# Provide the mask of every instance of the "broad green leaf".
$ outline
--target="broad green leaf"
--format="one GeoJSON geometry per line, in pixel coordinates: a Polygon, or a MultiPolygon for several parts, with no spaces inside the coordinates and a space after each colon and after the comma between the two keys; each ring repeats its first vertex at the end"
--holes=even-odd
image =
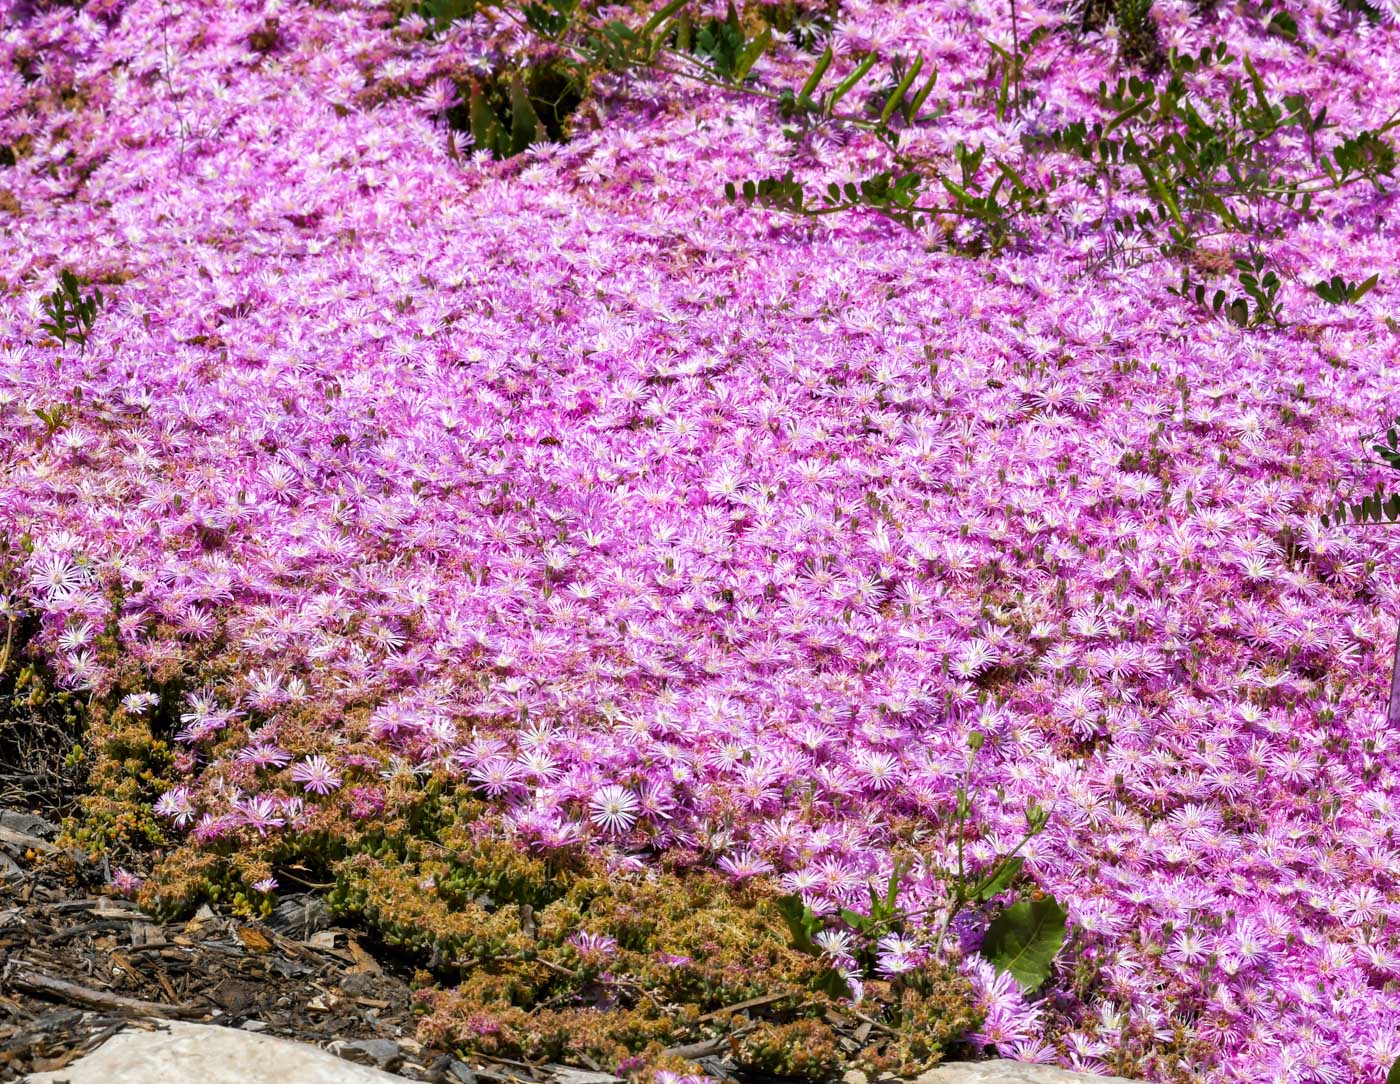
{"type": "Polygon", "coordinates": [[[474,86],[471,90],[469,112],[472,135],[477,148],[486,150],[500,157],[504,150],[505,134],[483,91],[474,86]]]}
{"type": "Polygon", "coordinates": [[[861,914],[849,909],[839,909],[838,916],[841,920],[854,929],[866,933],[874,924],[873,917],[861,914]]]}
{"type": "Polygon", "coordinates": [[[1026,991],[1034,990],[1043,984],[1050,975],[1054,959],[1065,939],[1067,913],[1054,898],[1047,897],[1042,899],[1021,901],[1007,909],[993,921],[985,936],[981,952],[997,970],[1011,974],[1026,991]]]}
{"type": "Polygon", "coordinates": [[[835,999],[843,999],[851,996],[851,991],[845,979],[836,971],[832,969],[824,970],[814,983],[815,990],[835,999]]]}

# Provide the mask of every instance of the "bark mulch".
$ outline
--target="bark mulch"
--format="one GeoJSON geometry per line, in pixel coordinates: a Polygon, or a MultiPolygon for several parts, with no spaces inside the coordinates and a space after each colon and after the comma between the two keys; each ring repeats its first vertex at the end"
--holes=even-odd
{"type": "Polygon", "coordinates": [[[468,1067],[438,1052],[423,1051],[415,1042],[408,973],[376,959],[352,931],[336,928],[323,904],[312,896],[287,897],[267,921],[247,921],[204,907],[190,920],[158,924],[130,902],[104,894],[106,867],[55,846],[56,827],[39,815],[0,809],[0,1082],[15,1080],[30,1072],[60,1069],[125,1026],[141,1026],[140,1020],[167,1018],[216,1023],[333,1047],[342,1056],[400,1073],[409,1079],[462,1080],[468,1067]]]}

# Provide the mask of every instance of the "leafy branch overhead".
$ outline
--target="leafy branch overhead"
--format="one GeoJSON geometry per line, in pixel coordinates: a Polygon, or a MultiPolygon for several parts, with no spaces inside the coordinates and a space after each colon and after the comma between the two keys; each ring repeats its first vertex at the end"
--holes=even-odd
{"type": "MultiPolygon", "coordinates": [[[[935,98],[939,72],[919,53],[885,58],[873,51],[840,60],[827,44],[799,83],[770,85],[753,78],[754,67],[775,45],[774,28],[729,3],[724,16],[700,17],[689,0],[670,0],[643,20],[606,17],[581,0],[422,0],[417,8],[437,31],[488,9],[516,23],[552,50],[546,60],[472,84],[456,114],[478,147],[508,158],[537,140],[563,138],[565,117],[584,98],[594,74],[639,69],[705,83],[770,103],[779,112],[796,155],[819,132],[857,131],[878,140],[886,162],[865,176],[809,189],[796,170],[727,183],[728,200],[809,218],[856,211],[872,212],[913,231],[942,233],[956,250],[978,254],[1028,242],[1035,222],[1064,230],[1067,214],[1105,238],[1098,265],[1168,259],[1182,266],[1181,296],[1243,327],[1279,326],[1282,276],[1260,253],[1287,225],[1316,217],[1316,198],[1362,182],[1382,191],[1394,174],[1397,156],[1387,137],[1400,122],[1400,108],[1376,128],[1325,139],[1336,126],[1304,93],[1272,95],[1252,61],[1219,42],[1190,54],[1160,47],[1145,0],[1119,0],[1112,12],[1123,33],[1122,56],[1142,68],[1097,88],[1098,120],[1067,120],[1045,131],[1030,126],[1015,156],[960,142],[943,158],[910,148],[906,135],[935,127],[952,111],[973,103],[974,90],[935,98]],[[1233,239],[1234,287],[1217,286],[1196,278],[1197,255],[1215,238],[1233,239]],[[1072,180],[1080,193],[1068,201],[1057,193],[1072,180]]],[[[1021,114],[1032,94],[1025,81],[1032,57],[1073,25],[1041,25],[1007,43],[990,41],[986,92],[999,120],[1021,114]]],[[[1332,304],[1354,303],[1379,281],[1374,274],[1357,286],[1334,280],[1314,286],[1315,297],[1332,304]]],[[[1292,17],[1265,4],[1258,13],[1277,37],[1297,38],[1292,17]]],[[[1083,30],[1108,16],[1086,5],[1083,30]]]]}

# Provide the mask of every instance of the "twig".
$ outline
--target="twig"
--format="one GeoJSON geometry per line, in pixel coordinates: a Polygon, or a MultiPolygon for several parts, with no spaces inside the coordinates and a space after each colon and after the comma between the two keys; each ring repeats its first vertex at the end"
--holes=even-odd
{"type": "Polygon", "coordinates": [[[126,918],[100,918],[79,924],[56,932],[48,936],[45,941],[50,944],[60,943],[82,934],[102,930],[114,930],[128,927],[133,920],[134,916],[126,918]]]}
{"type": "Polygon", "coordinates": [[[719,1037],[684,1045],[667,1048],[662,1052],[662,1056],[670,1056],[677,1057],[687,1060],[693,1060],[718,1053],[724,1049],[726,1044],[726,1037],[719,1037]]]}
{"type": "Polygon", "coordinates": [[[839,1010],[865,1024],[869,1025],[871,1029],[887,1035],[893,1036],[897,1034],[896,1030],[869,1017],[864,1014],[849,1008],[844,1008],[839,1010]]]}
{"type": "Polygon", "coordinates": [[[802,990],[791,990],[752,998],[711,1012],[697,1018],[696,1023],[702,1023],[713,1020],[728,1014],[773,1003],[794,996],[801,996],[802,990]]]}
{"type": "Polygon", "coordinates": [[[8,978],[8,985],[17,990],[36,996],[47,997],[78,1006],[132,1015],[168,1017],[186,1019],[197,1018],[205,1015],[204,1011],[191,1005],[173,1005],[135,999],[78,985],[35,971],[20,971],[8,978]]]}
{"type": "Polygon", "coordinates": [[[758,1028],[759,1024],[755,1022],[729,1032],[722,1036],[681,1046],[668,1048],[662,1052],[663,1056],[672,1055],[691,1060],[717,1053],[725,1048],[730,1040],[744,1036],[758,1028]]]}

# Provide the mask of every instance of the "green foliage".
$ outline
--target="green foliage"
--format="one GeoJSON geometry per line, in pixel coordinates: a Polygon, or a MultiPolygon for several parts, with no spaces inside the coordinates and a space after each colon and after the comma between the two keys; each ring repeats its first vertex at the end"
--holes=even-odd
{"type": "Polygon", "coordinates": [[[798,895],[790,895],[778,899],[776,906],[790,933],[793,946],[799,951],[814,955],[819,952],[812,938],[823,929],[825,924],[798,895]]]}
{"type": "Polygon", "coordinates": [[[47,320],[41,324],[41,328],[59,341],[62,346],[72,340],[84,351],[98,311],[105,302],[100,290],[94,288],[91,293],[83,294],[80,281],[70,270],[65,269],[61,272],[58,286],[44,300],[43,305],[47,320]]]}
{"type": "MultiPolygon", "coordinates": [[[[1397,116],[1378,129],[1350,134],[1329,154],[1319,149],[1317,136],[1331,127],[1325,107],[1314,109],[1303,93],[1273,98],[1249,58],[1235,58],[1222,41],[1195,54],[1162,53],[1147,31],[1152,26],[1146,0],[1120,0],[1115,9],[1100,11],[1102,19],[1114,14],[1148,73],[1162,71],[1161,78],[1132,74],[1098,88],[1107,119],[1090,124],[1081,120],[1024,140],[1027,153],[1068,154],[1091,166],[1094,190],[1144,199],[1149,205],[1136,213],[1089,222],[1111,236],[1102,263],[1167,258],[1186,264],[1178,294],[1243,327],[1279,326],[1282,279],[1262,254],[1261,243],[1291,222],[1311,217],[1314,196],[1365,180],[1380,189],[1396,168],[1396,154],[1384,135],[1400,123],[1397,116]],[[1246,252],[1230,256],[1236,285],[1230,290],[1194,280],[1189,265],[1204,238],[1225,235],[1246,237],[1246,252]],[[1192,78],[1209,70],[1225,72],[1238,63],[1241,74],[1227,80],[1223,94],[1206,95],[1192,78]],[[1300,163],[1284,151],[1286,138],[1296,131],[1308,162],[1300,163]]],[[[961,219],[976,227],[973,238],[957,243],[964,252],[997,251],[1026,234],[1030,219],[1050,215],[1057,181],[1039,181],[976,148],[958,145],[948,167],[901,152],[898,128],[925,124],[939,115],[922,113],[937,74],[914,93],[921,61],[895,61],[888,98],[874,99],[860,117],[836,113],[835,106],[874,70],[874,58],[865,56],[826,96],[817,95],[832,59],[828,50],[817,61],[801,90],[779,90],[776,100],[794,139],[832,121],[866,129],[887,144],[891,165],[861,181],[833,187],[814,199],[790,173],[725,186],[728,199],[808,217],[859,209],[874,211],[910,229],[924,230],[945,219],[961,219]]],[[[1051,31],[1043,26],[1022,41],[1017,33],[1011,51],[992,42],[996,108],[999,117],[1020,109],[1023,96],[1020,84],[1027,57],[1051,31]]],[[[1354,300],[1365,294],[1369,280],[1354,286],[1335,281],[1316,291],[1324,300],[1354,300]]],[[[1282,12],[1269,12],[1271,29],[1285,36],[1297,26],[1282,12]]]]}
{"type": "Polygon", "coordinates": [[[739,1041],[739,1053],[748,1071],[789,1078],[794,1077],[823,1080],[832,1078],[838,1074],[844,1060],[830,1030],[817,1020],[806,1018],[782,1024],[763,1022],[739,1041]]]}
{"type": "Polygon", "coordinates": [[[1372,275],[1363,282],[1357,283],[1344,281],[1340,275],[1334,275],[1330,281],[1319,282],[1313,286],[1314,292],[1323,300],[1333,304],[1344,304],[1353,303],[1372,290],[1379,283],[1379,273],[1372,275]]]}
{"type": "MultiPolygon", "coordinates": [[[[1132,244],[1167,259],[1191,255],[1203,237],[1232,233],[1261,239],[1275,234],[1282,223],[1309,216],[1314,195],[1363,179],[1377,186],[1395,169],[1395,153],[1382,136],[1395,122],[1378,131],[1363,131],[1343,140],[1331,158],[1316,149],[1316,136],[1328,127],[1325,107],[1314,111],[1305,95],[1293,94],[1274,101],[1248,56],[1241,61],[1244,77],[1232,79],[1223,98],[1204,99],[1188,85],[1188,77],[1208,69],[1227,69],[1237,61],[1222,42],[1193,56],[1173,52],[1168,59],[1169,75],[1161,84],[1132,75],[1111,87],[1102,84],[1098,95],[1113,116],[1091,126],[1078,121],[1050,134],[1044,145],[1091,163],[1105,190],[1134,192],[1151,200],[1152,208],[1110,223],[1120,239],[1119,256],[1132,244]],[[1281,160],[1274,139],[1296,128],[1321,178],[1297,179],[1281,160]]],[[[1187,269],[1178,292],[1243,327],[1281,323],[1278,301],[1281,281],[1258,252],[1233,258],[1240,296],[1193,281],[1187,269]]]]}
{"type": "Polygon", "coordinates": [[[526,4],[523,10],[527,25],[537,33],[547,37],[555,37],[562,33],[570,24],[578,8],[578,0],[548,0],[547,3],[533,2],[526,4]]]}
{"type": "Polygon", "coordinates": [[[739,59],[745,50],[747,42],[734,3],[730,0],[725,19],[713,19],[699,29],[694,38],[694,52],[710,60],[716,72],[724,76],[731,75],[737,68],[739,59]]]}
{"type": "Polygon", "coordinates": [[[1118,26],[1121,55],[1131,62],[1139,64],[1149,71],[1160,70],[1165,60],[1154,20],[1150,16],[1152,0],[1117,0],[1115,7],[1118,26]]]}
{"type": "MultiPolygon", "coordinates": [[[[1217,289],[1210,299],[1210,310],[1217,315],[1224,315],[1239,327],[1256,327],[1267,323],[1282,324],[1278,304],[1278,296],[1282,283],[1275,271],[1268,268],[1263,255],[1255,254],[1249,257],[1238,257],[1233,261],[1238,274],[1238,281],[1246,296],[1230,299],[1224,289],[1217,289]]],[[[1193,297],[1198,304],[1205,305],[1206,286],[1192,281],[1189,271],[1183,271],[1182,286],[1170,291],[1182,297],[1193,297]]]]}
{"type": "Polygon", "coordinates": [[[1400,1084],[1400,1059],[1397,1059],[1389,1071],[1386,1078],[1386,1084],[1400,1084]]]}
{"type": "MultiPolygon", "coordinates": [[[[1323,526],[1344,525],[1349,521],[1356,524],[1392,524],[1400,521],[1400,492],[1388,492],[1383,484],[1378,482],[1372,493],[1358,501],[1339,500],[1332,509],[1321,516],[1323,526]]],[[[1372,434],[1363,441],[1379,463],[1400,473],[1400,418],[1383,432],[1372,434]]]]}
{"type": "MultiPolygon", "coordinates": [[[[915,918],[899,905],[900,883],[910,867],[897,861],[883,889],[868,885],[869,905],[864,913],[843,907],[831,919],[816,915],[800,897],[791,895],[778,899],[776,907],[788,930],[794,950],[816,957],[823,955],[816,936],[826,929],[853,934],[853,955],[863,977],[871,977],[876,968],[875,944],[883,934],[908,932],[915,918]]],[[[1066,914],[1054,900],[1037,893],[1035,898],[1014,903],[992,921],[982,953],[999,969],[1011,972],[1028,990],[1042,984],[1064,939],[1066,914]]],[[[963,843],[972,812],[966,773],[955,799],[953,830],[958,866],[946,874],[949,885],[948,901],[942,908],[939,946],[958,913],[968,904],[985,905],[1014,887],[1025,862],[1016,853],[1045,828],[1049,816],[1036,805],[1026,811],[1027,830],[1017,846],[975,877],[964,866],[963,843]]],[[[846,996],[846,979],[830,968],[818,980],[817,988],[834,996],[846,996]]],[[[967,774],[984,740],[980,731],[970,734],[967,774]]]]}
{"type": "Polygon", "coordinates": [[[419,0],[412,8],[424,18],[435,33],[443,33],[452,23],[468,19],[475,15],[480,6],[477,0],[419,0]]]}
{"type": "Polygon", "coordinates": [[[998,970],[1010,973],[1027,992],[1037,989],[1050,975],[1055,957],[1065,938],[1067,913],[1054,899],[1045,898],[1020,901],[1003,911],[988,928],[981,952],[998,970]]]}
{"type": "Polygon", "coordinates": [[[557,58],[469,83],[464,89],[466,101],[447,112],[448,123],[455,130],[470,132],[476,149],[487,151],[500,160],[525,151],[531,144],[545,140],[560,141],[566,139],[568,119],[583,99],[586,75],[564,59],[557,58]]]}
{"type": "Polygon", "coordinates": [[[1363,178],[1369,181],[1380,191],[1384,191],[1380,178],[1393,176],[1396,165],[1396,151],[1373,131],[1362,131],[1354,136],[1344,139],[1333,154],[1335,168],[1325,155],[1318,158],[1319,165],[1336,181],[1340,182],[1355,177],[1363,178]]]}

